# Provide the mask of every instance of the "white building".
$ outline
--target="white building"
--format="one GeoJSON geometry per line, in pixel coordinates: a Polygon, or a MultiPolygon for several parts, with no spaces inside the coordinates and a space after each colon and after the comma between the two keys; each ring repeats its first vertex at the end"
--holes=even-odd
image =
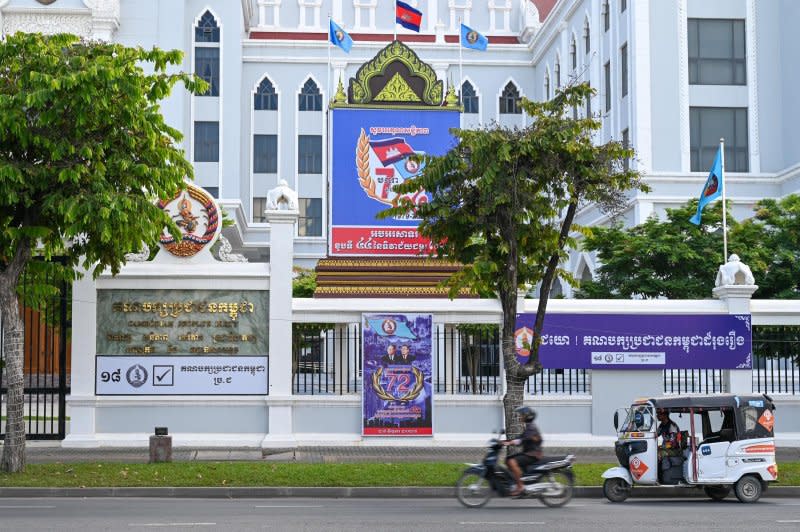
{"type": "MultiPolygon", "coordinates": [[[[601,113],[603,125],[599,140],[620,139],[636,148],[637,160],[630,162],[644,172],[653,192],[632,197],[623,219],[632,225],[698,195],[721,136],[726,140],[727,193],[737,217],[746,217],[755,201],[764,197],[781,197],[800,190],[800,150],[795,129],[800,109],[792,95],[800,75],[790,64],[800,46],[792,36],[800,5],[794,0],[449,0],[409,0],[424,13],[419,34],[396,26],[392,2],[382,0],[0,0],[0,27],[5,34],[17,31],[66,31],[127,44],[185,51],[183,70],[194,71],[212,83],[208,94],[193,97],[179,88],[162,106],[168,121],[185,133],[184,149],[195,165],[196,182],[217,196],[237,224],[225,231],[234,248],[256,262],[269,257],[270,229],[263,216],[266,192],[284,178],[299,193],[301,217],[295,242],[298,263],[310,267],[327,254],[329,151],[327,105],[339,79],[345,82],[397,34],[447,83],[462,82],[464,128],[485,124],[524,125],[528,118],[514,104],[517,96],[543,100],[572,79],[588,80],[598,93],[581,112],[601,113]],[[459,20],[490,38],[486,52],[459,49],[459,20]],[[328,43],[328,15],[351,34],[355,43],[349,55],[328,43]]],[[[580,279],[595,268],[592,257],[575,253],[569,268],[580,279]]],[[[579,213],[578,222],[587,226],[608,221],[590,206],[579,213]]]]}

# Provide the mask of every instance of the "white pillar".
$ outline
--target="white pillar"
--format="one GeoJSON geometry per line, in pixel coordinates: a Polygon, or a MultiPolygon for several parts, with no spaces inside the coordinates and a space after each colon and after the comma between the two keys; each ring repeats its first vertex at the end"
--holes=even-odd
{"type": "MultiPolygon", "coordinates": [[[[753,293],[757,290],[758,286],[752,283],[752,275],[748,277],[743,274],[742,266],[749,273],[749,268],[745,265],[738,266],[740,262],[736,255],[732,255],[728,263],[720,267],[720,273],[717,277],[717,285],[712,292],[715,297],[726,303],[729,314],[751,314],[750,304],[753,293]],[[721,284],[725,267],[739,270],[736,274],[729,276],[736,282],[750,282],[746,284],[721,284]]],[[[745,369],[739,370],[733,369],[727,371],[726,383],[728,392],[736,394],[752,394],[752,369],[745,369]]]]}
{"type": "Polygon", "coordinates": [[[278,203],[275,211],[269,208],[265,213],[270,226],[270,273],[269,346],[269,432],[262,443],[262,447],[270,447],[292,445],[296,443],[293,435],[292,406],[292,281],[293,249],[295,226],[299,214],[295,195],[286,203],[278,203]],[[288,206],[288,210],[279,209],[281,205],[288,206]]]}
{"type": "Polygon", "coordinates": [[[98,446],[95,435],[95,368],[97,320],[96,313],[96,285],[89,272],[84,272],[84,277],[74,282],[72,290],[72,315],[75,317],[72,322],[71,392],[66,398],[70,419],[69,430],[62,443],[62,447],[75,447],[98,446]]]}

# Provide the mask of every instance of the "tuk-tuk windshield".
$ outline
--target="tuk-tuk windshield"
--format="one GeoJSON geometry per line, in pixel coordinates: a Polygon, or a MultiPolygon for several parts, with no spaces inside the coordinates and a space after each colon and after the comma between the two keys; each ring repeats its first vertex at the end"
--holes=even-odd
{"type": "Polygon", "coordinates": [[[640,432],[649,431],[653,425],[654,421],[652,406],[645,404],[640,405],[634,405],[629,409],[627,417],[621,428],[621,432],[640,432]]]}

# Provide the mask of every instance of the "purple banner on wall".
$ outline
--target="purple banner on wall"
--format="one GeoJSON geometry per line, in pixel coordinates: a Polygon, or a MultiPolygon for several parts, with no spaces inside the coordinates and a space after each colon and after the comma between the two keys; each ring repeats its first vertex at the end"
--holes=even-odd
{"type": "MultiPolygon", "coordinates": [[[[751,315],[688,314],[676,315],[590,314],[546,314],[539,351],[540,362],[544,368],[612,370],[667,369],[752,369],[751,315]]],[[[536,315],[532,313],[517,314],[515,332],[515,347],[518,359],[522,364],[528,360],[536,315]]]]}
{"type": "Polygon", "coordinates": [[[363,417],[362,434],[366,436],[429,436],[433,435],[432,416],[432,314],[364,314],[362,318],[363,359],[363,417]]]}

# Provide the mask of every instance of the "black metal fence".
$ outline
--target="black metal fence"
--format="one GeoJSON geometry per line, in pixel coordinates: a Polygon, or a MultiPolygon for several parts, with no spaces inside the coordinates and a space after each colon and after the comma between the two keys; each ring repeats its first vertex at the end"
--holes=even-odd
{"type": "Polygon", "coordinates": [[[664,393],[669,394],[707,394],[722,393],[727,392],[724,379],[724,370],[712,369],[669,369],[664,371],[664,393]]]}
{"type": "MultiPolygon", "coordinates": [[[[307,324],[296,323],[293,328],[293,393],[305,395],[330,394],[340,395],[360,393],[362,385],[362,343],[358,325],[307,324]]],[[[433,335],[433,376],[432,387],[435,394],[499,395],[503,390],[502,361],[499,332],[496,326],[467,324],[435,328],[433,335]]],[[[590,394],[590,380],[588,370],[548,369],[530,378],[526,389],[529,394],[590,394]]]]}
{"type": "Polygon", "coordinates": [[[754,326],[753,331],[753,349],[754,353],[753,368],[753,390],[759,393],[800,395],[800,326],[780,325],[754,326]]]}
{"type": "MultiPolygon", "coordinates": [[[[22,309],[25,331],[23,354],[24,391],[23,408],[27,440],[43,440],[64,439],[66,432],[67,415],[65,398],[70,391],[69,368],[69,342],[70,334],[69,305],[71,298],[71,287],[69,283],[57,280],[55,273],[39,272],[44,282],[58,288],[57,292],[47,298],[41,310],[34,310],[26,307],[22,309]]],[[[7,385],[4,363],[2,320],[0,315],[0,439],[4,439],[6,427],[7,385]]],[[[22,279],[22,291],[37,290],[27,272],[22,279]]]]}

